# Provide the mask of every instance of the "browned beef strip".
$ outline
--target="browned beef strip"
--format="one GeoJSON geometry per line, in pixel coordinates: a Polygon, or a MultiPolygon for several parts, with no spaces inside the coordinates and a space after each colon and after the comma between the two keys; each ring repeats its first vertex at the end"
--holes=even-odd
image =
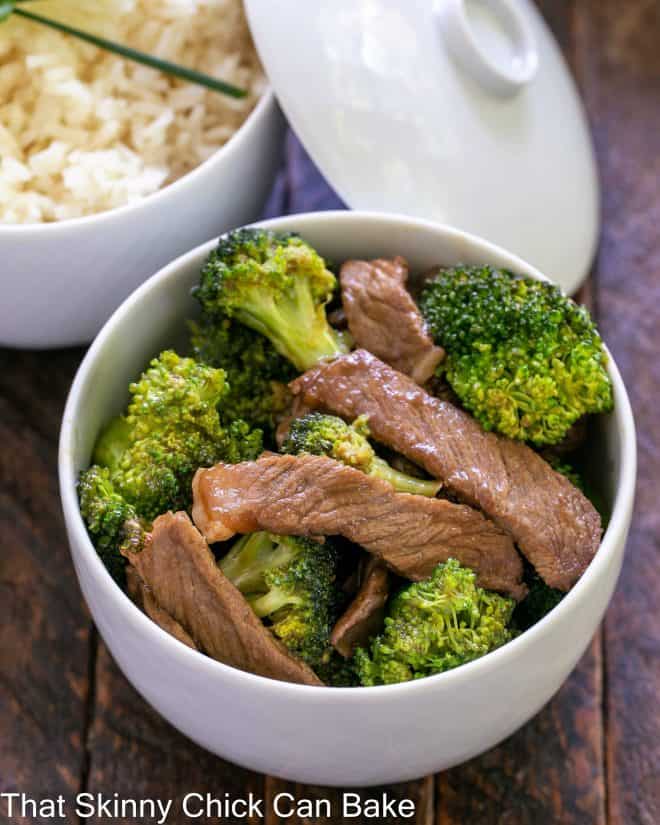
{"type": "Polygon", "coordinates": [[[336,650],[346,658],[350,658],[358,647],[364,647],[371,637],[382,630],[385,613],[385,606],[389,593],[389,574],[385,565],[372,556],[366,569],[363,581],[356,596],[334,626],[331,637],[331,641],[336,650]]]}
{"type": "Polygon", "coordinates": [[[364,350],[359,350],[313,368],[292,383],[293,391],[304,406],[331,411],[351,420],[360,415],[366,415],[373,438],[392,447],[427,470],[429,474],[441,480],[464,501],[479,508],[513,536],[523,552],[549,585],[564,590],[569,590],[588,565],[598,548],[602,531],[600,517],[588,499],[568,480],[526,445],[484,431],[471,416],[449,403],[431,396],[409,379],[364,350]]]}
{"type": "Polygon", "coordinates": [[[126,554],[143,582],[150,590],[158,605],[184,629],[198,648],[219,661],[245,671],[280,680],[310,685],[323,684],[308,666],[291,655],[261,622],[242,595],[219,569],[205,540],[184,512],[163,514],[155,520],[151,536],[143,550],[126,554]]]}
{"type": "Polygon", "coordinates": [[[350,260],[343,264],[340,273],[343,306],[348,322],[349,330],[357,345],[373,353],[398,370],[410,376],[419,384],[425,383],[433,374],[444,356],[444,350],[436,346],[426,330],[422,316],[405,286],[408,274],[408,265],[404,258],[397,257],[392,260],[379,259],[371,261],[350,260]]]}
{"type": "Polygon", "coordinates": [[[481,586],[521,596],[522,563],[508,535],[472,508],[442,500],[395,492],[391,484],[324,456],[263,454],[257,461],[238,464],[219,464],[212,468],[198,470],[193,481],[193,519],[209,542],[224,540],[235,534],[266,530],[281,534],[312,536],[341,535],[379,557],[400,575],[416,581],[428,577],[437,564],[452,557],[476,571],[481,586]]]}
{"type": "Polygon", "coordinates": [[[142,580],[137,571],[132,565],[128,565],[126,572],[128,593],[133,600],[159,627],[190,648],[197,650],[197,646],[185,629],[166,611],[158,604],[152,592],[142,580]]]}

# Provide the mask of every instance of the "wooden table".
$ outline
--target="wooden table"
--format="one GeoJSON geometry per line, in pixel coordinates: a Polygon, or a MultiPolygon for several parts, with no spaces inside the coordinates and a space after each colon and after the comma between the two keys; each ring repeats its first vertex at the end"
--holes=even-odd
{"type": "MultiPolygon", "coordinates": [[[[501,746],[457,769],[386,790],[416,803],[415,822],[443,825],[573,825],[658,825],[660,818],[660,571],[658,556],[660,521],[660,248],[660,7],[657,0],[545,0],[541,5],[575,72],[593,127],[603,185],[603,231],[597,263],[585,291],[627,382],[636,413],[641,457],[636,513],[623,575],[605,622],[578,667],[553,701],[533,720],[501,746]]],[[[0,386],[0,792],[23,791],[43,798],[86,790],[133,797],[181,798],[186,792],[248,794],[270,799],[288,784],[240,769],[196,748],[161,720],[134,692],[112,662],[83,605],[69,556],[60,513],[55,465],[59,422],[67,391],[83,352],[78,349],[44,353],[1,351],[0,386]]],[[[288,144],[287,163],[268,207],[271,212],[333,207],[337,202],[292,138],[288,144]]],[[[337,790],[293,787],[297,797],[338,799],[337,790]]],[[[6,802],[0,802],[0,821],[8,821],[6,802]]],[[[168,822],[187,821],[177,813],[168,822]]]]}

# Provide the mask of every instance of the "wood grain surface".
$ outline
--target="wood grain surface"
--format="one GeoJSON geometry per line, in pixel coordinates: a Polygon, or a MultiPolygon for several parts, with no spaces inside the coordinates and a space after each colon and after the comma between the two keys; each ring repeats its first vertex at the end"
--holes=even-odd
{"type": "Polygon", "coordinates": [[[658,0],[629,3],[609,1],[576,5],[575,29],[581,46],[576,65],[586,96],[603,182],[603,232],[595,274],[596,296],[600,327],[622,372],[635,411],[639,446],[639,471],[636,509],[621,580],[605,622],[603,652],[605,759],[608,820],[613,823],[660,824],[660,620],[657,613],[660,590],[660,424],[656,402],[660,381],[660,16],[658,0]]]}
{"type": "MultiPolygon", "coordinates": [[[[640,448],[640,469],[636,512],[622,578],[603,627],[567,683],[539,715],[499,747],[464,765],[436,776],[386,789],[391,796],[416,802],[415,822],[427,825],[658,825],[660,821],[660,572],[660,418],[657,413],[660,376],[660,7],[659,0],[545,0],[539,3],[572,68],[585,102],[596,142],[603,192],[603,230],[597,262],[582,298],[590,304],[623,373],[635,409],[640,448]]],[[[78,791],[180,800],[184,792],[246,794],[269,800],[284,790],[301,797],[339,802],[337,790],[296,786],[246,771],[208,754],[187,741],[150,709],[121,675],[98,638],[81,599],[68,553],[60,511],[56,474],[56,443],[65,396],[83,353],[82,349],[43,353],[0,352],[0,791],[72,798],[78,791]]],[[[267,215],[341,206],[292,136],[288,138],[286,163],[270,198],[267,215]]],[[[0,823],[9,822],[6,802],[0,801],[0,823]]],[[[167,821],[176,824],[191,821],[174,812],[167,821]]],[[[271,825],[285,821],[271,813],[265,819],[271,825]]],[[[22,822],[43,822],[44,817],[28,815],[22,822]]],[[[364,799],[385,789],[359,791],[364,799]]],[[[294,816],[287,823],[315,821],[294,816]]]]}

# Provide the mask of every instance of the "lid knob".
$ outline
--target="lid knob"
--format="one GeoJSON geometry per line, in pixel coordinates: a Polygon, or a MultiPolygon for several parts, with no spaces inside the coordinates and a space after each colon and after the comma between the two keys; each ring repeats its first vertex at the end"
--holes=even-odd
{"type": "Polygon", "coordinates": [[[532,80],[538,68],[538,54],[535,36],[517,0],[437,0],[436,11],[449,52],[456,63],[487,90],[501,96],[511,96],[532,80]]]}

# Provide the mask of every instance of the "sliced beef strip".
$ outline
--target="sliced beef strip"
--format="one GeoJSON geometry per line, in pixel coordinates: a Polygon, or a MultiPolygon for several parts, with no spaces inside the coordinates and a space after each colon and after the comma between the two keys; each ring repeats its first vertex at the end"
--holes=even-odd
{"type": "Polygon", "coordinates": [[[205,540],[184,512],[163,514],[155,520],[151,536],[143,550],[126,554],[142,581],[150,590],[158,605],[182,627],[199,649],[219,661],[245,671],[280,680],[310,685],[323,684],[308,666],[292,656],[261,622],[242,595],[220,570],[205,540]]]}
{"type": "Polygon", "coordinates": [[[482,586],[521,597],[526,590],[521,586],[522,562],[507,534],[474,509],[442,500],[395,492],[389,483],[324,456],[263,454],[257,461],[235,464],[219,464],[212,468],[198,470],[193,481],[193,519],[209,542],[224,540],[235,534],[266,530],[282,534],[312,536],[341,535],[377,556],[400,575],[413,580],[427,578],[438,564],[452,557],[476,571],[482,586]]]}
{"type": "Polygon", "coordinates": [[[350,420],[365,414],[373,438],[395,449],[439,479],[463,501],[478,507],[511,535],[548,585],[567,591],[584,571],[598,549],[602,531],[600,517],[590,501],[569,481],[526,445],[482,430],[473,418],[450,403],[431,396],[412,381],[362,349],[311,369],[291,384],[300,405],[334,412],[350,420]]]}
{"type": "Polygon", "coordinates": [[[398,370],[410,376],[419,384],[425,383],[433,374],[444,356],[444,350],[436,345],[426,330],[422,316],[405,285],[408,274],[408,265],[404,258],[398,256],[392,260],[379,259],[371,261],[351,260],[344,263],[340,272],[343,305],[351,334],[358,346],[370,351],[398,370]]]}
{"type": "Polygon", "coordinates": [[[385,613],[385,606],[389,593],[389,574],[386,566],[375,557],[371,557],[365,571],[364,577],[358,593],[334,626],[331,636],[331,643],[342,656],[349,659],[354,653],[356,648],[366,646],[370,638],[382,630],[385,613]]]}
{"type": "Polygon", "coordinates": [[[193,649],[198,649],[196,644],[184,628],[166,611],[159,605],[150,589],[145,585],[137,571],[132,565],[128,565],[126,572],[128,592],[135,603],[162,629],[187,646],[193,649]]]}

